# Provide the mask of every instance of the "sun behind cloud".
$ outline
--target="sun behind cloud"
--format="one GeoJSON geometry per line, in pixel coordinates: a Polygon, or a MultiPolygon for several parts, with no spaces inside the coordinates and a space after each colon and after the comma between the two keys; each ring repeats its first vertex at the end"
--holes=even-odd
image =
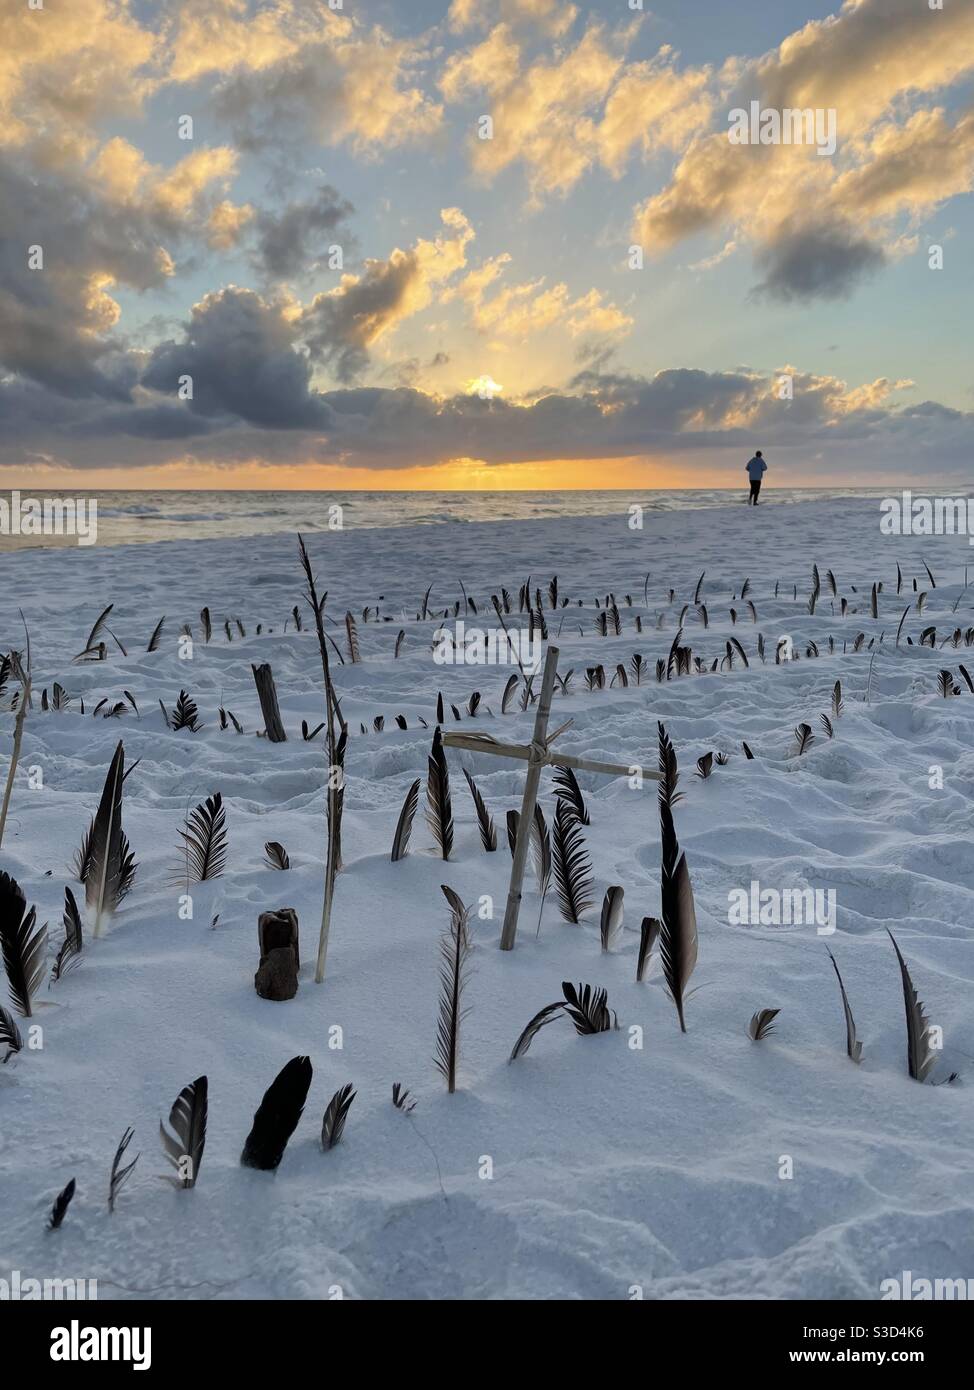
{"type": "Polygon", "coordinates": [[[484,400],[490,400],[502,394],[504,390],[503,385],[497,382],[488,374],[483,374],[467,381],[464,387],[465,394],[475,395],[484,400]]]}

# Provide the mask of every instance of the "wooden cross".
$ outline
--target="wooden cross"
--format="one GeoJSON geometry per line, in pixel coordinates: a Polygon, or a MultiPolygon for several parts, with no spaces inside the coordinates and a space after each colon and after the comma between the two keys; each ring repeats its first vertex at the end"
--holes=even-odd
{"type": "MultiPolygon", "coordinates": [[[[596,772],[612,776],[630,776],[633,768],[551,752],[551,744],[573,721],[569,720],[549,736],[547,731],[559,655],[558,647],[548,646],[531,745],[518,745],[501,742],[486,734],[446,733],[442,739],[444,745],[476,752],[484,752],[526,761],[528,766],[515,844],[509,888],[500,945],[504,951],[514,948],[524,875],[542,767],[550,765],[596,772]]],[[[643,772],[643,777],[650,780],[660,780],[657,772],[643,772]]]]}

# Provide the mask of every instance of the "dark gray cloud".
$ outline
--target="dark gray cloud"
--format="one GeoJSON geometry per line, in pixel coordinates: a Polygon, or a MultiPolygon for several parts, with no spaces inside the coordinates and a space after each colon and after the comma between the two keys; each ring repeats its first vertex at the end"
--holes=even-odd
{"type": "Polygon", "coordinates": [[[36,381],[64,396],[127,400],[132,380],[111,361],[118,348],[106,302],[100,301],[94,282],[107,276],[139,290],[164,282],[166,262],[159,239],[159,227],[148,214],[136,208],[108,209],[95,190],[68,174],[51,175],[35,169],[29,173],[14,156],[0,156],[0,365],[36,381]],[[42,248],[43,269],[29,269],[27,252],[32,245],[42,248]]]}
{"type": "MultiPolygon", "coordinates": [[[[646,456],[715,458],[724,450],[763,447],[807,459],[835,457],[844,447],[853,448],[860,469],[888,470],[897,459],[913,467],[936,464],[940,477],[967,463],[974,441],[974,416],[929,401],[897,409],[882,386],[855,401],[834,378],[796,373],[794,401],[777,400],[770,377],[744,367],[725,373],[678,367],[647,376],[587,368],[568,384],[517,403],[462,394],[441,399],[414,388],[409,360],[401,364],[403,383],[317,390],[306,336],[310,327],[322,335],[315,357],[329,357],[329,333],[350,335],[390,311],[404,287],[390,294],[382,262],[371,285],[367,277],[351,287],[354,294],[322,297],[347,315],[295,314],[292,304],[234,286],[206,296],[193,310],[180,338],[164,342],[148,355],[106,353],[99,370],[119,385],[111,400],[71,397],[19,376],[0,382],[0,463],[28,463],[47,456],[79,467],[163,464],[177,456],[220,465],[243,460],[345,462],[367,467],[402,468],[467,456],[498,464],[564,458],[597,459],[646,456]],[[179,379],[192,377],[193,399],[178,400],[179,379]],[[105,445],[121,434],[130,440],[122,453],[105,445]],[[376,293],[356,299],[354,293],[363,283],[376,293]]],[[[400,252],[404,274],[411,258],[400,252]]]]}
{"type": "MultiPolygon", "coordinates": [[[[213,323],[192,333],[186,346],[170,345],[152,362],[143,385],[159,387],[190,360],[208,396],[206,416],[187,404],[155,401],[123,408],[57,397],[30,382],[0,383],[0,464],[27,464],[48,456],[81,468],[114,464],[128,468],[170,462],[178,439],[178,456],[219,465],[261,459],[267,463],[338,462],[377,468],[403,468],[467,456],[498,464],[563,458],[604,459],[645,455],[719,461],[727,450],[751,450],[758,441],[782,467],[789,458],[807,469],[811,460],[835,460],[854,450],[858,470],[882,478],[896,467],[932,472],[942,478],[965,474],[974,443],[974,416],[925,401],[903,409],[879,407],[842,412],[826,379],[799,380],[800,413],[770,397],[767,377],[677,369],[650,379],[625,375],[579,377],[570,392],[552,392],[524,406],[466,395],[440,399],[411,388],[359,387],[317,393],[309,384],[306,359],[296,348],[280,345],[281,325],[260,327],[259,311],[253,340],[245,353],[222,357],[213,323]],[[257,363],[255,344],[268,334],[273,343],[268,360],[257,363]],[[104,443],[121,432],[131,439],[122,456],[104,443]]],[[[238,303],[209,309],[225,329],[242,326],[255,307],[238,303]]]]}
{"type": "Polygon", "coordinates": [[[369,261],[358,280],[345,286],[339,294],[318,294],[302,316],[301,332],[314,359],[330,368],[337,380],[346,383],[355,382],[368,364],[368,347],[400,316],[410,291],[420,281],[421,271],[415,252],[397,252],[389,261],[369,261]]]}
{"type": "Polygon", "coordinates": [[[295,349],[295,326],[279,303],[266,301],[252,290],[231,287],[207,297],[193,309],[183,342],[170,341],[155,348],[142,378],[142,386],[175,399],[181,376],[191,376],[193,396],[187,404],[191,413],[212,419],[241,420],[263,429],[312,429],[326,426],[330,415],[322,397],[310,391],[312,367],[307,355],[295,349]]]}
{"type": "Polygon", "coordinates": [[[340,244],[346,257],[354,244],[344,220],[354,213],[354,207],[341,197],[332,186],[325,184],[320,187],[313,198],[288,204],[280,214],[264,211],[257,215],[254,262],[267,277],[279,280],[293,278],[308,273],[327,260],[329,245],[335,244],[336,234],[340,234],[340,244]]]}
{"type": "Polygon", "coordinates": [[[816,224],[789,224],[779,231],[772,242],[765,245],[756,255],[756,264],[765,276],[753,293],[786,302],[844,298],[851,294],[862,279],[882,268],[887,258],[879,245],[842,221],[816,224]]]}

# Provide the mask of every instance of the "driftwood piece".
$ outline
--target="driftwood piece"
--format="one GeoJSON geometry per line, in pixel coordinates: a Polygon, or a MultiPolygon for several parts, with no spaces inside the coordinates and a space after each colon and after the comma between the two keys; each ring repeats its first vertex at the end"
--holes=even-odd
{"type": "Polygon", "coordinates": [[[286,741],[287,736],[281,719],[276,689],[271,666],[265,663],[259,666],[252,664],[252,670],[260,702],[262,714],[268,739],[274,743],[286,741]]]}
{"type": "Polygon", "coordinates": [[[298,917],[293,908],[283,908],[261,914],[258,920],[258,937],[260,949],[260,964],[255,976],[255,989],[261,997],[276,1001],[284,1001],[294,997],[298,989],[299,953],[298,917]]]}
{"type": "Polygon", "coordinates": [[[289,947],[281,947],[273,950],[265,957],[255,974],[255,989],[262,998],[278,1002],[287,1001],[296,995],[298,987],[298,977],[294,962],[293,950],[289,947]]]}
{"type": "Polygon", "coordinates": [[[296,966],[300,969],[299,940],[299,926],[296,910],[292,908],[281,908],[260,914],[258,921],[258,937],[261,959],[273,949],[283,946],[290,946],[294,952],[296,966]]]}

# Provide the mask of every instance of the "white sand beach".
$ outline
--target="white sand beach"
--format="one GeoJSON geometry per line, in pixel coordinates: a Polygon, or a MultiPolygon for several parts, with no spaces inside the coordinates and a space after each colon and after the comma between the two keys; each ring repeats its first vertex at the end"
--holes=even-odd
{"type": "MultiPolygon", "coordinates": [[[[300,736],[325,718],[319,655],[293,536],[31,551],[0,555],[0,652],[25,651],[20,608],[30,628],[33,692],[0,860],[48,927],[49,959],[59,948],[65,885],[85,904],[72,865],[120,738],[126,753],[123,822],[138,864],[134,885],[101,940],[86,930],[79,966],[38,991],[33,1018],[16,1018],[25,1045],[0,1068],[0,1268],[97,1280],[99,1298],[877,1298],[888,1278],[974,1276],[974,1011],[974,697],[959,669],[974,670],[974,587],[964,588],[974,556],[966,537],[881,537],[876,502],[850,500],[647,515],[632,531],[623,500],[616,516],[327,532],[307,537],[333,640],[332,671],[349,729],[342,849],[325,983],[313,983],[325,843],[325,742],[300,736]],[[655,786],[581,772],[595,900],[580,926],[564,921],[553,885],[542,910],[530,868],[515,951],[497,950],[510,867],[505,814],[520,805],[525,765],[448,749],[456,832],[452,859],[443,863],[424,820],[426,766],[441,690],[448,729],[528,743],[535,710],[500,712],[509,666],[435,664],[430,646],[445,609],[472,626],[496,628],[489,597],[507,588],[518,628],[518,589],[530,579],[570,684],[551,710],[561,752],[655,770],[658,720],[672,737],[681,770],[675,824],[693,884],[700,944],[681,1033],[655,949],[646,980],[635,981],[641,919],[660,912],[660,830],[655,786]],[[450,919],[441,883],[474,908],[457,1093],[451,1096],[433,1064],[439,989],[439,940],[450,919]],[[239,1154],[264,1090],[294,1055],[309,1055],[315,1071],[304,1115],[275,1174],[242,1168],[239,1154]],[[224,797],[230,850],[223,874],[192,888],[193,920],[180,919],[180,830],[190,809],[216,791],[224,797]],[[204,1074],[210,1087],[206,1146],[195,1189],[171,1188],[157,1130],[182,1088],[204,1074]],[[274,1003],[255,994],[258,914],[287,905],[299,913],[302,967],[297,997],[274,1003]],[[605,987],[619,1030],[578,1037],[567,1017],[541,1030],[525,1057],[507,1060],[531,1015],[561,997],[562,980],[605,987]],[[759,889],[834,892],[834,924],[730,922],[731,895],[759,889]],[[943,1051],[924,1084],[909,1077],[903,990],[892,930],[943,1051]],[[288,742],[264,739],[251,665],[272,665],[288,742]],[[322,1113],[345,1082],[357,1089],[340,1145],[321,1151],[322,1113]],[[600,949],[599,908],[610,884],[625,889],[624,931],[608,953],[600,949]],[[407,858],[389,861],[400,805],[413,780],[424,779],[407,858]],[[109,1214],[109,1165],[127,1125],[140,1161],[109,1214]],[[687,604],[682,637],[705,670],[657,682],[687,604]],[[471,771],[497,827],[498,850],[485,852],[462,769],[471,771]],[[168,729],[158,702],[171,709],[182,689],[198,704],[201,731],[168,729]],[[828,949],[840,968],[863,1051],[859,1066],[848,1059],[842,1002],[828,949]],[[104,661],[75,661],[96,618],[111,603],[104,661]],[[78,1189],[59,1232],[45,1230],[51,1203],[71,1177],[78,1189]],[[760,1008],[781,1009],[770,1037],[752,1042],[747,1023],[760,1008]],[[596,624],[613,593],[622,634],[602,637],[596,624]],[[264,865],[265,841],[286,847],[288,872],[264,865]],[[362,661],[351,663],[343,619],[354,613],[362,661]],[[40,708],[57,681],[71,699],[65,710],[40,708]],[[398,1080],[418,1103],[405,1115],[390,1100],[398,1080]],[[707,752],[727,754],[706,779],[692,774],[707,752]],[[587,690],[585,670],[601,663],[607,689],[587,690]],[[942,697],[937,676],[946,668],[961,693],[942,697]],[[799,755],[794,730],[805,722],[815,738],[799,755]],[[193,631],[191,658],[179,654],[183,624],[193,631]],[[646,662],[640,685],[630,678],[634,653],[646,662]],[[553,575],[567,606],[549,607],[553,575]],[[621,662],[631,683],[608,688],[621,662]],[[784,636],[796,659],[774,661],[784,636]],[[244,728],[221,729],[221,706],[244,728]],[[164,614],[159,650],[145,649],[164,614]],[[809,614],[814,565],[822,588],[809,614]]],[[[0,699],[0,776],[6,777],[14,731],[12,674],[0,699]]],[[[550,822],[555,804],[547,769],[540,802],[550,822]]]]}

